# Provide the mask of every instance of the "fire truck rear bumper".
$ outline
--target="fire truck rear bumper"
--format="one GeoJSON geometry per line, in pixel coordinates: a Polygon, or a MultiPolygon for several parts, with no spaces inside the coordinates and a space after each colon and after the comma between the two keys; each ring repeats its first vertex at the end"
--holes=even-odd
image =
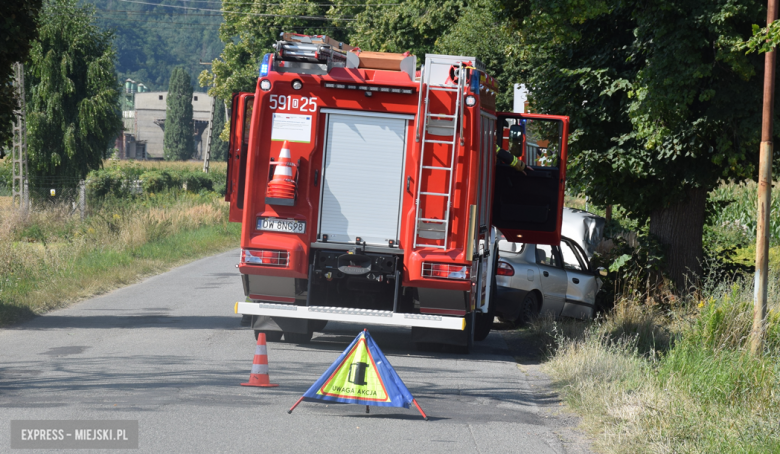
{"type": "Polygon", "coordinates": [[[456,330],[462,331],[465,327],[466,319],[462,317],[456,317],[420,314],[393,313],[392,311],[386,311],[315,306],[298,306],[282,304],[263,303],[237,302],[234,309],[237,314],[260,315],[266,316],[318,320],[328,320],[392,326],[417,327],[456,330]]]}

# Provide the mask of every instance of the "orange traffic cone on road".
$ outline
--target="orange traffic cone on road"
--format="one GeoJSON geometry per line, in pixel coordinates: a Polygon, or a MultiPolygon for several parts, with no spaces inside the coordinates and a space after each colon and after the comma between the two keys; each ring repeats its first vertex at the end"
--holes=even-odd
{"type": "Polygon", "coordinates": [[[292,161],[288,141],[284,141],[280,154],[279,160],[276,164],[272,180],[268,184],[266,198],[266,203],[281,205],[293,205],[295,199],[296,187],[295,176],[296,166],[292,161]]]}
{"type": "Polygon", "coordinates": [[[266,339],[266,333],[259,333],[258,336],[256,350],[254,357],[253,364],[248,383],[241,383],[242,386],[267,387],[276,387],[280,385],[276,384],[271,384],[268,372],[268,363],[266,339]]]}

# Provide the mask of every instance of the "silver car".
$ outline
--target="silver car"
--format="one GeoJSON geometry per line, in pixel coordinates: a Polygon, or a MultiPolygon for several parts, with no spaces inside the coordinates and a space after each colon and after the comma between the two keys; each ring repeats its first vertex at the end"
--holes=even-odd
{"type": "Polygon", "coordinates": [[[594,270],[582,248],[571,239],[564,236],[559,246],[514,243],[503,240],[499,242],[499,259],[496,280],[497,288],[496,303],[496,315],[504,322],[523,323],[540,316],[551,315],[555,318],[564,317],[571,317],[583,319],[595,317],[596,295],[601,288],[602,282],[598,275],[606,272],[602,269],[594,270]]]}

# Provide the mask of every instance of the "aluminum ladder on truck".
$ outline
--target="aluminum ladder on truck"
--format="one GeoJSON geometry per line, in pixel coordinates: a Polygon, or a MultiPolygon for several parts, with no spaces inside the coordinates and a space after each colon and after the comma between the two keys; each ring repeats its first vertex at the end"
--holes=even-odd
{"type": "MultiPolygon", "coordinates": [[[[462,129],[462,105],[465,79],[462,75],[464,62],[438,61],[434,59],[429,61],[428,67],[432,70],[426,72],[424,67],[420,79],[420,103],[425,90],[421,148],[415,207],[415,218],[414,247],[427,247],[441,249],[447,249],[454,180],[454,172],[458,138],[462,135],[458,131],[459,124],[462,129]],[[455,101],[454,114],[430,112],[430,93],[435,91],[456,93],[455,101]],[[445,66],[448,73],[451,66],[459,66],[460,75],[456,84],[425,84],[425,79],[435,73],[432,68],[445,66]],[[422,191],[422,185],[423,173],[427,169],[432,173],[443,172],[448,185],[445,193],[422,191]],[[427,153],[433,153],[428,144],[445,144],[449,149],[449,166],[425,165],[427,153]],[[421,202],[427,199],[434,200],[443,197],[444,207],[443,219],[439,219],[423,216],[421,202]],[[434,140],[427,137],[429,127],[437,133],[432,135],[448,137],[452,140],[434,140]],[[420,242],[421,239],[430,240],[443,240],[441,245],[420,242]]],[[[420,141],[418,128],[417,141],[420,141]]],[[[418,114],[420,109],[418,105],[418,114]]]]}

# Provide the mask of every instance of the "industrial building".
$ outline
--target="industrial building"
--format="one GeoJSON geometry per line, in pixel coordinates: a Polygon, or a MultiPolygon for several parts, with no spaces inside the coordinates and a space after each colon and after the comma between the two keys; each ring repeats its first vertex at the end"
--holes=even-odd
{"type": "MultiPolygon", "coordinates": [[[[164,159],[163,146],[167,99],[168,92],[159,92],[147,91],[145,86],[128,79],[125,84],[125,92],[122,97],[122,103],[124,130],[122,137],[117,140],[118,158],[123,159],[154,160],[164,159]]],[[[193,113],[193,126],[194,146],[192,159],[202,159],[205,145],[202,141],[207,135],[211,113],[212,97],[206,94],[195,92],[192,99],[193,113]]]]}

